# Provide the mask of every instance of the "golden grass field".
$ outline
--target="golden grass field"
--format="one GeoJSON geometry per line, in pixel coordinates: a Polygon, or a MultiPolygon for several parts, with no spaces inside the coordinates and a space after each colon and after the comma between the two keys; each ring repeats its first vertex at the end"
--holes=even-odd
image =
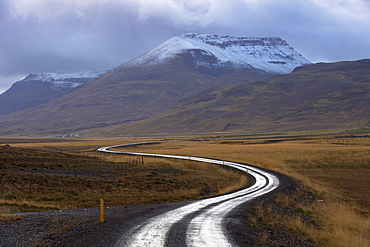
{"type": "MultiPolygon", "coordinates": [[[[279,195],[275,198],[280,203],[288,205],[314,218],[314,223],[308,224],[296,217],[275,215],[265,208],[263,215],[266,221],[277,222],[302,235],[321,246],[370,246],[370,222],[369,218],[370,200],[370,136],[366,134],[338,134],[317,136],[243,139],[231,140],[219,138],[214,138],[207,141],[200,138],[196,141],[171,142],[155,145],[132,147],[123,150],[130,152],[139,152],[186,155],[215,158],[246,163],[266,168],[288,175],[299,183],[317,198],[313,203],[299,203],[300,194],[290,197],[279,195]],[[267,140],[274,141],[270,144],[264,144],[267,140]]],[[[245,176],[208,165],[199,163],[152,158],[144,158],[144,165],[132,165],[134,157],[105,155],[92,152],[94,148],[111,145],[134,142],[147,141],[143,139],[111,139],[82,140],[44,141],[36,140],[32,142],[17,143],[8,141],[12,147],[31,148],[47,152],[52,151],[98,157],[106,162],[117,163],[123,162],[130,167],[134,167],[142,172],[142,176],[134,178],[148,181],[154,177],[151,183],[159,183],[158,179],[164,180],[165,187],[159,189],[152,185],[146,185],[154,192],[146,193],[145,197],[154,196],[146,201],[137,201],[141,203],[159,203],[171,200],[175,201],[210,195],[216,193],[217,185],[225,188],[224,192],[236,189],[246,184],[245,176]],[[175,181],[175,187],[181,190],[181,184],[187,184],[184,179],[188,179],[190,188],[184,187],[184,197],[174,197],[167,194],[171,188],[167,186],[175,181]],[[176,172],[170,172],[172,177],[166,178],[157,175],[169,168],[185,173],[181,179],[176,172]],[[200,184],[189,182],[195,177],[204,183],[201,194],[199,188],[200,184]],[[149,173],[157,169],[156,175],[149,173]],[[213,174],[209,176],[211,170],[213,174]],[[202,171],[198,170],[201,166],[202,171]]],[[[142,195],[138,186],[136,192],[130,196],[142,195]]],[[[97,196],[103,196],[105,191],[95,192],[97,196]]],[[[119,193],[130,193],[126,190],[119,193]]],[[[9,193],[2,191],[2,195],[9,193]]],[[[76,205],[62,207],[69,208],[76,205]]]]}

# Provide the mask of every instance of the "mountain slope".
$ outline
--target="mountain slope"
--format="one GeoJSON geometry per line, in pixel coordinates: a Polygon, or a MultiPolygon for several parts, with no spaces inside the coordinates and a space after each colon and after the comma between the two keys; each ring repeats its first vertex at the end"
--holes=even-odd
{"type": "Polygon", "coordinates": [[[9,89],[0,95],[0,115],[10,114],[11,113],[20,111],[45,103],[66,93],[80,85],[102,74],[107,72],[107,70],[96,70],[94,71],[76,73],[39,73],[31,74],[22,80],[14,83],[9,89]]]}
{"type": "Polygon", "coordinates": [[[258,45],[247,38],[240,39],[236,37],[219,38],[219,42],[211,46],[210,41],[215,42],[216,36],[211,36],[205,40],[203,35],[187,35],[173,38],[145,54],[106,73],[66,94],[47,103],[21,112],[0,116],[0,135],[9,135],[21,133],[28,135],[56,135],[74,132],[83,132],[91,128],[95,132],[99,128],[152,117],[167,110],[182,100],[195,94],[212,87],[242,83],[248,83],[269,78],[278,72],[262,70],[259,65],[266,62],[260,61],[253,55],[249,55],[250,61],[244,58],[243,62],[223,59],[231,54],[247,57],[243,52],[250,46],[255,50],[263,50],[264,56],[259,57],[264,60],[268,54],[280,54],[281,60],[268,64],[286,69],[286,65],[294,66],[309,63],[284,41],[278,38],[273,38],[264,46],[265,42],[259,41],[258,45]],[[289,55],[283,52],[284,48],[290,51],[289,55]],[[275,41],[274,45],[267,45],[275,41]],[[185,39],[188,45],[184,45],[185,39]],[[182,39],[184,42],[177,42],[182,39]],[[193,39],[193,43],[188,41],[193,39]]]}
{"type": "Polygon", "coordinates": [[[370,59],[358,61],[308,65],[296,68],[291,74],[279,75],[265,81],[245,84],[227,86],[206,90],[179,104],[170,110],[152,118],[131,124],[129,123],[105,130],[107,135],[129,135],[134,128],[137,135],[160,134],[221,133],[238,132],[268,132],[306,130],[306,131],[332,129],[368,127],[370,123],[370,59]]]}

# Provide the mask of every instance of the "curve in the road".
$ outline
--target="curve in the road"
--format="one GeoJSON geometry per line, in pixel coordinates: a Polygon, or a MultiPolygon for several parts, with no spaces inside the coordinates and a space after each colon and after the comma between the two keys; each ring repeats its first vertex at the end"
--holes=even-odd
{"type": "Polygon", "coordinates": [[[115,246],[214,246],[235,246],[230,241],[227,236],[223,221],[228,213],[241,204],[256,198],[270,192],[278,187],[279,181],[277,177],[265,171],[249,165],[244,164],[213,159],[187,156],[125,152],[112,151],[108,149],[111,148],[160,143],[161,142],[144,142],[140,143],[125,144],[99,148],[98,151],[110,153],[169,158],[198,161],[227,166],[243,171],[254,177],[255,183],[250,187],[228,194],[196,201],[152,218],[130,230],[117,242],[115,246]]]}

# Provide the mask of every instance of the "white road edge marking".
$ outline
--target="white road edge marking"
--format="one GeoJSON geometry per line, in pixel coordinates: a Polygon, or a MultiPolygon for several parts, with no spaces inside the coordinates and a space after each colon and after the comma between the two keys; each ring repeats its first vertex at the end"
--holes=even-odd
{"type": "Polygon", "coordinates": [[[173,225],[188,215],[204,208],[202,213],[192,219],[188,227],[186,234],[186,245],[195,247],[202,246],[232,246],[226,235],[222,225],[222,221],[227,214],[233,209],[239,205],[269,192],[277,188],[280,182],[277,177],[260,169],[244,164],[206,158],[172,155],[109,151],[110,148],[138,145],[149,144],[153,142],[143,142],[139,143],[126,144],[104,147],[97,149],[97,151],[111,153],[146,156],[181,159],[205,162],[232,167],[248,173],[255,178],[256,182],[253,186],[228,194],[210,198],[203,199],[154,217],[139,225],[133,228],[115,244],[115,247],[124,246],[153,246],[157,247],[161,246],[165,246],[167,235],[173,225]],[[205,209],[205,208],[215,203],[215,205],[205,209]]]}

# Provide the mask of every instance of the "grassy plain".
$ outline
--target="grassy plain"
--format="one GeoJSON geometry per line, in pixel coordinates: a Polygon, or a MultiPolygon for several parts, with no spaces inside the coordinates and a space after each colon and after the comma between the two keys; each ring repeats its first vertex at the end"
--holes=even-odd
{"type": "Polygon", "coordinates": [[[343,135],[339,135],[276,138],[225,140],[218,140],[198,142],[163,143],[156,146],[142,146],[131,149],[135,152],[162,153],[210,157],[247,163],[270,169],[288,175],[303,185],[306,190],[315,195],[316,200],[312,202],[303,200],[303,194],[288,195],[278,195],[276,199],[280,205],[302,213],[303,217],[270,213],[272,205],[264,205],[265,209],[263,214],[265,224],[271,224],[284,223],[286,227],[303,235],[306,239],[323,246],[369,246],[370,240],[368,233],[370,232],[370,222],[369,218],[370,208],[370,135],[364,134],[349,134],[343,135]],[[312,218],[308,223],[303,220],[305,216],[312,218]]]}
{"type": "MultiPolygon", "coordinates": [[[[200,138],[196,141],[171,142],[154,145],[126,148],[124,151],[187,155],[215,158],[252,164],[286,174],[302,185],[304,189],[293,195],[278,194],[274,199],[280,207],[299,212],[301,216],[278,214],[273,210],[273,204],[256,206],[256,216],[247,219],[253,224],[263,220],[264,224],[272,226],[282,224],[288,229],[298,233],[308,240],[322,246],[370,246],[369,234],[370,228],[369,212],[370,206],[370,134],[345,134],[313,136],[268,138],[239,138],[234,140],[217,138],[207,140],[200,138]],[[305,200],[307,193],[312,194],[314,200],[305,200]],[[305,216],[310,221],[304,220],[305,216]]],[[[124,196],[119,199],[121,203],[129,199],[145,197],[145,201],[140,199],[137,203],[157,203],[181,200],[210,195],[216,193],[216,188],[219,184],[230,191],[247,183],[240,175],[204,164],[170,160],[144,158],[144,164],[140,164],[140,158],[99,154],[91,151],[97,147],[124,143],[137,142],[146,140],[113,139],[103,140],[81,140],[17,143],[11,143],[11,147],[31,148],[49,152],[53,150],[63,154],[74,155],[82,155],[86,158],[107,162],[102,165],[114,167],[122,163],[126,168],[116,173],[126,178],[132,177],[132,181],[144,181],[139,185],[134,182],[130,185],[126,184],[117,192],[124,196]],[[169,195],[175,189],[178,196],[169,195]],[[204,172],[198,172],[199,165],[204,172]],[[195,178],[202,182],[193,182],[195,178]]],[[[95,189],[87,197],[97,198],[104,196],[108,199],[111,192],[103,189],[95,189]]],[[[114,177],[118,184],[112,188],[121,188],[122,179],[110,173],[105,173],[109,177],[114,177]]],[[[6,188],[2,187],[2,197],[13,188],[8,184],[6,188]]],[[[110,181],[110,191],[115,179],[100,179],[101,183],[110,181]]],[[[73,203],[61,207],[68,208],[79,206],[73,203]]],[[[268,244],[268,235],[260,236],[268,244]]],[[[93,206],[84,201],[80,206],[93,206]]],[[[29,186],[29,180],[25,180],[25,187],[29,186]]],[[[50,201],[40,200],[47,205],[50,201]]],[[[83,179],[71,176],[71,179],[83,179]]],[[[112,199],[113,204],[118,202],[112,199]]],[[[73,169],[69,168],[72,174],[73,169]]]]}
{"type": "Polygon", "coordinates": [[[31,211],[43,211],[47,210],[95,207],[99,206],[99,199],[104,198],[106,206],[116,206],[173,202],[201,198],[218,194],[218,186],[222,187],[222,192],[226,193],[247,186],[248,178],[243,174],[204,163],[117,155],[99,153],[93,150],[100,146],[112,144],[112,140],[104,141],[85,141],[81,140],[66,142],[51,141],[41,142],[36,140],[30,142],[22,141],[18,144],[14,141],[10,144],[0,146],[0,213],[31,211]]]}

